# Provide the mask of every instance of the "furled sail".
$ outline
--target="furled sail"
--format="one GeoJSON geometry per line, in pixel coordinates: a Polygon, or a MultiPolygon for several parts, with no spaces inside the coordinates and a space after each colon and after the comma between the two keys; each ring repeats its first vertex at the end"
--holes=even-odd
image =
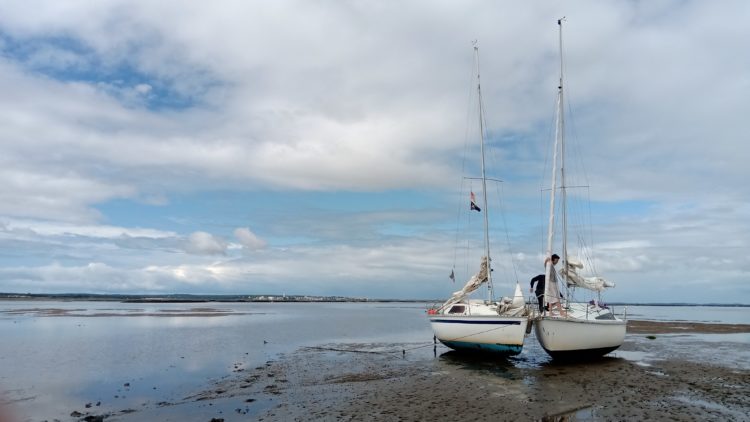
{"type": "Polygon", "coordinates": [[[615,283],[598,276],[588,277],[582,277],[577,271],[583,268],[583,264],[574,259],[568,258],[566,268],[562,268],[559,272],[565,279],[568,287],[574,286],[600,292],[607,288],[615,287],[615,283]]]}
{"type": "Polygon", "coordinates": [[[440,307],[445,308],[450,305],[458,302],[465,298],[470,293],[476,290],[484,283],[488,280],[488,272],[487,257],[482,257],[479,272],[471,277],[462,289],[453,293],[451,297],[440,307]]]}
{"type": "Polygon", "coordinates": [[[512,316],[523,316],[527,314],[525,305],[526,305],[522,290],[517,283],[513,298],[507,297],[503,297],[498,303],[497,313],[501,315],[512,316]]]}

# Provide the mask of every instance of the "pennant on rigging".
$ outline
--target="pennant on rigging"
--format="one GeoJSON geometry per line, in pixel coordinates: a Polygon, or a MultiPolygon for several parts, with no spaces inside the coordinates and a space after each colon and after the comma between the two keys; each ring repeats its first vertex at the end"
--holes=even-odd
{"type": "Polygon", "coordinates": [[[481,208],[479,208],[476,204],[475,198],[475,194],[472,192],[470,192],[470,210],[474,210],[478,212],[481,212],[481,208]]]}

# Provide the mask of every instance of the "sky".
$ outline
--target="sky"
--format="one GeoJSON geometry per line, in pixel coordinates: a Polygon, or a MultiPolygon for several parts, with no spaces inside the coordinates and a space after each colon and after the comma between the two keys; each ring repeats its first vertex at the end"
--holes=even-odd
{"type": "Polygon", "coordinates": [[[568,138],[573,158],[585,168],[591,243],[597,272],[616,283],[605,300],[635,302],[750,303],[750,175],[747,118],[750,114],[750,3],[743,1],[405,1],[75,1],[0,2],[0,292],[154,294],[277,294],[437,300],[449,296],[474,270],[455,262],[469,250],[457,245],[458,211],[469,207],[464,192],[472,97],[473,41],[478,42],[489,161],[487,175],[501,180],[502,215],[491,213],[496,292],[508,295],[517,280],[527,292],[529,279],[542,271],[546,237],[545,190],[559,68],[557,19],[565,15],[564,44],[568,138]],[[447,278],[456,267],[457,282],[447,278]]]}

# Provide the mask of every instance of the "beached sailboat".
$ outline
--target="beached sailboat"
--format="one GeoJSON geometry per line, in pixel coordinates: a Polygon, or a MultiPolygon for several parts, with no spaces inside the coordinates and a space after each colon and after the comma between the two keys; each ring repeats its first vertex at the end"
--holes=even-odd
{"type": "MultiPolygon", "coordinates": [[[[482,199],[483,209],[476,204],[473,192],[471,193],[470,210],[483,213],[484,242],[479,271],[470,278],[461,290],[457,291],[440,306],[428,311],[430,322],[437,339],[454,350],[491,352],[503,355],[514,355],[521,352],[528,323],[527,312],[522,292],[517,282],[513,296],[503,298],[497,301],[493,297],[493,284],[492,261],[490,253],[490,243],[487,192],[487,180],[485,166],[485,146],[484,121],[479,72],[478,48],[475,44],[474,49],[476,68],[476,89],[479,112],[479,131],[482,199]],[[469,296],[483,285],[487,286],[487,300],[473,299],[469,296]]],[[[452,279],[455,273],[451,272],[452,279]]]]}
{"type": "MultiPolygon", "coordinates": [[[[558,21],[559,27],[560,61],[560,77],[557,102],[557,122],[554,146],[547,241],[544,305],[548,308],[535,320],[535,334],[542,347],[554,358],[576,359],[601,356],[618,348],[623,343],[626,331],[626,322],[616,317],[611,308],[601,304],[601,292],[610,287],[614,287],[614,283],[597,276],[586,277],[582,275],[584,259],[575,259],[568,248],[568,201],[567,192],[570,186],[566,185],[564,104],[563,89],[562,26],[564,18],[558,21]],[[556,288],[558,278],[553,263],[553,252],[555,228],[555,203],[559,193],[561,201],[561,236],[562,267],[559,271],[559,276],[568,288],[568,299],[563,307],[556,288]],[[597,299],[587,302],[575,303],[569,299],[578,289],[597,293],[597,299]]],[[[587,248],[583,247],[578,250],[578,254],[585,254],[587,248]]]]}

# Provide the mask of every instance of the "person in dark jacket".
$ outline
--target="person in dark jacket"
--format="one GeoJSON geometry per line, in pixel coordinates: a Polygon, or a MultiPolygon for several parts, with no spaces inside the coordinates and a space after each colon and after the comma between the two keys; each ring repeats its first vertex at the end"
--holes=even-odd
{"type": "Polygon", "coordinates": [[[534,293],[538,300],[539,311],[543,313],[543,301],[545,286],[545,274],[539,274],[531,279],[530,284],[530,291],[534,290],[534,293]],[[536,288],[533,287],[536,282],[536,288]]]}

